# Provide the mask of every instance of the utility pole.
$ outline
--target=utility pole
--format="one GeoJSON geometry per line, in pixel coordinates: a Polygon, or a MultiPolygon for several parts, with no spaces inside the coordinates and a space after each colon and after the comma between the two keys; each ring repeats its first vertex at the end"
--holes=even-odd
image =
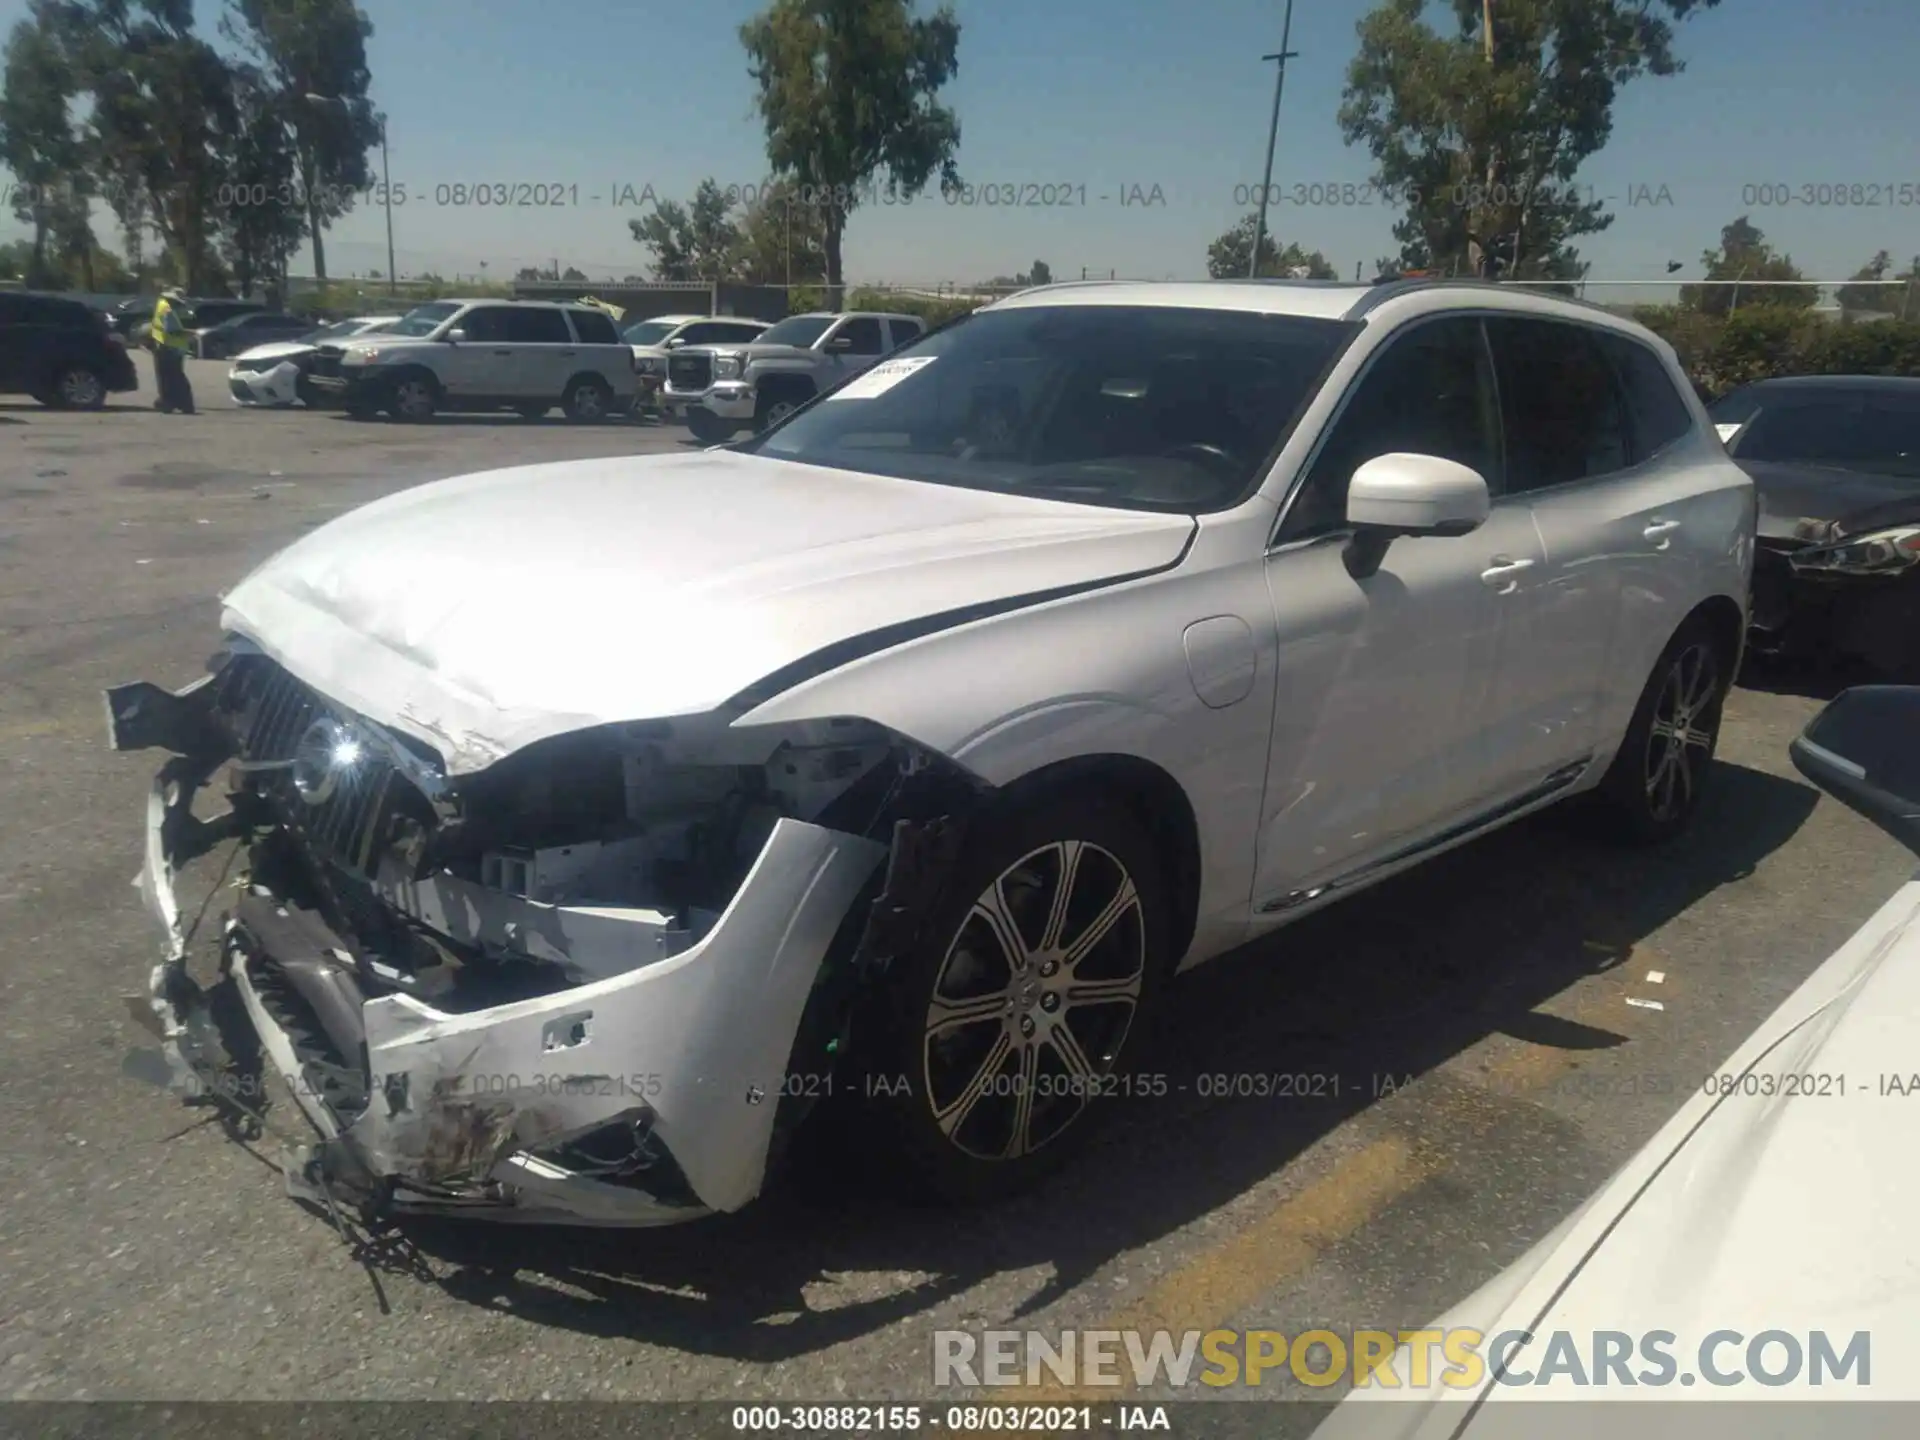
{"type": "Polygon", "coordinates": [[[1277,62],[1276,79],[1263,181],[1249,263],[1248,278],[1257,278],[1261,248],[1266,232],[1266,216],[1271,190],[1274,155],[1287,60],[1296,56],[1289,49],[1290,31],[1293,0],[1287,0],[1283,24],[1282,47],[1280,52],[1261,56],[1263,63],[1270,61],[1277,62]]]}

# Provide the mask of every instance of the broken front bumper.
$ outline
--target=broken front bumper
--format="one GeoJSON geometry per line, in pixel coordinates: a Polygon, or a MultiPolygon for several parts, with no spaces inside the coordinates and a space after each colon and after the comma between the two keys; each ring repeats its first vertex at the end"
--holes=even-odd
{"type": "MultiPolygon", "coordinates": [[[[260,1061],[282,1077],[320,1138],[287,1172],[293,1192],[358,1211],[450,1211],[505,1220],[627,1225],[663,1224],[742,1207],[760,1192],[801,1015],[840,925],[886,851],[879,843],[781,818],[730,903],[700,939],[675,953],[660,954],[657,913],[631,910],[636,968],[572,988],[485,1009],[443,1012],[404,992],[358,1000],[365,1106],[346,1116],[329,1100],[262,988],[267,966],[358,967],[351,941],[324,929],[324,923],[253,886],[227,923],[222,963],[257,1037],[260,1061]],[[646,1165],[658,1157],[676,1181],[663,1192],[646,1165]],[[610,1138],[629,1154],[603,1162],[610,1138]]],[[[178,867],[244,827],[193,817],[194,796],[233,754],[213,720],[211,678],[176,694],[142,683],[107,692],[113,748],[174,750],[148,795],[144,862],[136,883],[165,934],[165,954],[151,973],[142,1020],[161,1034],[172,1089],[188,1100],[220,1095],[227,1055],[202,988],[187,974],[188,937],[174,887],[178,867]]],[[[498,896],[523,907],[526,932],[565,936],[567,914],[558,907],[498,896]]],[[[622,922],[621,910],[592,911],[598,924],[622,922]]]]}

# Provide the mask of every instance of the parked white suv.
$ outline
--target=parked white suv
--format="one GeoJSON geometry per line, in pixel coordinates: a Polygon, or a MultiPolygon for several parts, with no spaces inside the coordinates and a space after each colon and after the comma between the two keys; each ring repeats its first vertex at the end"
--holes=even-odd
{"type": "Polygon", "coordinates": [[[745,345],[684,347],[669,355],[661,404],[673,414],[684,417],[695,438],[711,444],[723,441],[743,427],[762,429],[778,422],[815,397],[857,375],[894,350],[923,336],[927,326],[916,316],[865,312],[821,312],[790,316],[745,345]]]}
{"type": "Polygon", "coordinates": [[[330,522],[268,561],[225,597],[226,645],[211,674],[179,693],[138,682],[108,693],[115,746],[173,750],[149,800],[142,888],[167,937],[151,1008],[185,1093],[222,1094],[216,1017],[246,1015],[267,1033],[229,1046],[279,1067],[319,1135],[300,1182],[350,1214],[385,1207],[644,1224],[744,1206],[814,1099],[851,1090],[873,1106],[875,1146],[949,1195],[986,1195],[1034,1179],[1123,1083],[1169,976],[1544,806],[1579,796],[1637,840],[1674,837],[1700,804],[1744,631],[1757,505],[1664,342],[1606,310],[1502,286],[1221,283],[1052,285],[968,314],[737,447],[498,470],[409,489],[330,522]],[[237,832],[247,860],[225,941],[234,1006],[190,980],[174,870],[237,832]],[[194,792],[234,756],[231,822],[195,820],[194,792]]]}
{"type": "Polygon", "coordinates": [[[444,300],[421,305],[381,335],[320,345],[311,364],[307,382],[312,389],[343,404],[349,413],[364,416],[382,412],[402,420],[423,421],[440,411],[513,410],[535,419],[558,404],[571,420],[600,421],[631,408],[636,392],[632,353],[606,312],[589,306],[530,301],[444,300]]]}

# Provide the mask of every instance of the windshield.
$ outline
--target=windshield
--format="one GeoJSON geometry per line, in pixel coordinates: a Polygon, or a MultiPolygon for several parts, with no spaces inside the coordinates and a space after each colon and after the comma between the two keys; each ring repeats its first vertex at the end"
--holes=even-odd
{"type": "Polygon", "coordinates": [[[908,346],[742,448],[769,457],[935,483],[1016,492],[1103,506],[1199,513],[1236,504],[1250,492],[1354,327],[1343,322],[1251,313],[1164,307],[1073,306],[990,311],[971,316],[908,346]]]}
{"type": "Polygon", "coordinates": [[[622,333],[626,343],[636,346],[657,346],[684,323],[677,321],[648,320],[637,323],[626,328],[622,333]]]}
{"type": "Polygon", "coordinates": [[[810,348],[831,325],[835,317],[804,315],[792,317],[773,326],[756,337],[753,343],[785,345],[800,348],[810,348]]]}
{"type": "Polygon", "coordinates": [[[405,337],[423,337],[430,334],[458,312],[460,305],[449,302],[437,302],[418,306],[393,325],[388,333],[405,337]]]}
{"type": "Polygon", "coordinates": [[[1741,460],[1822,466],[1920,477],[1920,394],[1907,395],[1871,390],[1815,389],[1763,391],[1757,388],[1733,393],[1710,412],[1716,424],[1742,427],[1726,439],[1729,452],[1741,460]]]}
{"type": "Polygon", "coordinates": [[[368,327],[362,322],[349,320],[335,323],[322,327],[307,334],[303,339],[316,342],[331,340],[344,339],[364,332],[368,327]]]}

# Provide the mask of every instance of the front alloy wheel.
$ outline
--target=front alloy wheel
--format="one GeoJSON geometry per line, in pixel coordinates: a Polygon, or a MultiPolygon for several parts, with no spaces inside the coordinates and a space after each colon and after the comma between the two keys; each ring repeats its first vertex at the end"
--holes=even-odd
{"type": "Polygon", "coordinates": [[[985,823],[955,868],[948,896],[929,918],[926,944],[894,962],[890,1056],[898,1065],[869,1076],[869,1086],[885,1079],[884,1104],[910,1168],[936,1194],[954,1200],[983,1200],[1022,1188],[1050,1169],[1091,1129],[1091,1112],[1124,1088],[1165,964],[1168,903],[1154,844],[1128,811],[1098,801],[1061,795],[1016,815],[985,823]]]}
{"type": "Polygon", "coordinates": [[[936,1126],[958,1150],[981,1161],[1020,1159],[1057,1138],[1099,1093],[1128,1035],[1147,971],[1146,933],[1139,892],[1124,865],[1108,851],[1088,842],[1063,839],[1021,857],[981,892],[947,949],[926,1014],[922,1053],[924,1087],[936,1126]]]}
{"type": "Polygon", "coordinates": [[[391,392],[390,408],[392,413],[402,421],[417,422],[431,419],[437,408],[437,397],[431,384],[422,377],[405,377],[394,383],[391,392]]]}

